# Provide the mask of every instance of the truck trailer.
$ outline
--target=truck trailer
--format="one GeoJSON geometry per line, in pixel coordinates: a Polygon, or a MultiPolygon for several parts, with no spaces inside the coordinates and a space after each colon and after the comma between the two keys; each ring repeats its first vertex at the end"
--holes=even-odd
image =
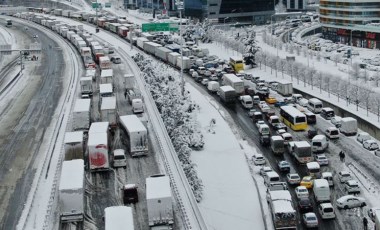
{"type": "Polygon", "coordinates": [[[277,92],[283,96],[288,97],[286,96],[291,96],[293,94],[293,90],[292,83],[290,82],[279,82],[277,88],[277,92]]]}
{"type": "Polygon", "coordinates": [[[221,86],[219,89],[218,93],[221,101],[226,104],[231,105],[235,105],[236,97],[236,93],[235,89],[230,86],[221,86]]]}
{"type": "Polygon", "coordinates": [[[109,57],[107,56],[101,56],[103,57],[99,57],[99,66],[101,70],[110,69],[112,68],[112,62],[111,62],[109,57]]]}
{"type": "Polygon", "coordinates": [[[109,122],[109,123],[111,127],[115,127],[117,126],[116,115],[117,117],[116,102],[116,97],[103,97],[101,101],[100,114],[101,112],[101,120],[105,122],[109,122]]]}
{"type": "Polygon", "coordinates": [[[110,166],[109,163],[109,122],[94,122],[91,126],[88,135],[88,144],[87,146],[89,163],[89,167],[91,171],[100,170],[108,170],[110,166]]]}
{"type": "Polygon", "coordinates": [[[83,130],[88,130],[90,126],[90,119],[91,103],[91,99],[77,99],[75,103],[74,109],[73,112],[73,129],[74,131],[83,130]]]}
{"type": "Polygon", "coordinates": [[[59,199],[58,203],[59,205],[60,219],[62,223],[68,222],[72,222],[83,221],[84,217],[84,194],[85,190],[84,185],[84,161],[81,159],[75,159],[77,160],[65,161],[62,164],[62,168],[58,192],[59,194],[59,199]]]}
{"type": "Polygon", "coordinates": [[[83,131],[76,131],[74,132],[66,132],[65,134],[64,143],[65,157],[65,161],[69,160],[78,159],[84,159],[84,138],[83,131]]]}
{"type": "Polygon", "coordinates": [[[101,72],[101,77],[100,75],[101,82],[100,80],[101,84],[113,83],[113,69],[102,69],[101,72]]]}
{"type": "Polygon", "coordinates": [[[121,126],[121,131],[122,139],[132,157],[147,155],[148,151],[148,138],[147,129],[136,115],[126,115],[119,117],[119,122],[121,126]]]}
{"type": "Polygon", "coordinates": [[[146,178],[146,195],[148,215],[149,226],[172,225],[174,222],[173,210],[172,197],[169,177],[164,175],[157,175],[146,178]]]}
{"type": "Polygon", "coordinates": [[[93,95],[92,81],[92,77],[84,77],[80,78],[81,95],[82,98],[88,98],[93,95]]]}
{"type": "Polygon", "coordinates": [[[223,81],[224,85],[228,85],[235,89],[236,93],[239,95],[245,94],[244,93],[244,82],[234,74],[224,74],[223,77],[223,81]]]}

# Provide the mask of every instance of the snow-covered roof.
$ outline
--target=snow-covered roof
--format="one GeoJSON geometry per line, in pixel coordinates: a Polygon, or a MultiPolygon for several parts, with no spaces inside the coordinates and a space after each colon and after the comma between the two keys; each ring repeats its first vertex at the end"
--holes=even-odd
{"type": "Polygon", "coordinates": [[[344,117],[343,119],[342,117],[342,121],[341,119],[342,123],[352,121],[356,121],[354,122],[358,121],[354,118],[350,117],[344,117]]]}
{"type": "Polygon", "coordinates": [[[113,92],[112,85],[111,83],[106,83],[108,84],[99,84],[99,91],[101,94],[104,93],[111,93],[113,92]]]}
{"type": "Polygon", "coordinates": [[[91,99],[77,99],[75,103],[74,109],[73,112],[79,112],[90,111],[91,103],[91,99]]]}
{"type": "Polygon", "coordinates": [[[124,74],[123,77],[126,78],[132,78],[135,76],[132,74],[124,74]]]}
{"type": "Polygon", "coordinates": [[[228,91],[235,91],[235,89],[228,85],[226,86],[221,86],[220,89],[221,90],[225,92],[228,91]]]}
{"type": "Polygon", "coordinates": [[[113,151],[113,155],[116,156],[125,156],[125,150],[123,149],[116,149],[113,151]]]}
{"type": "Polygon", "coordinates": [[[116,109],[116,97],[103,97],[102,99],[101,106],[101,110],[116,109]]]}
{"type": "Polygon", "coordinates": [[[267,177],[279,177],[279,176],[275,171],[271,171],[266,173],[267,177]]]}
{"type": "Polygon", "coordinates": [[[273,136],[271,137],[272,141],[283,141],[283,138],[280,136],[273,136]]]}
{"type": "Polygon", "coordinates": [[[99,62],[101,62],[108,61],[109,63],[110,59],[108,56],[102,56],[100,57],[99,58],[99,62]]]}
{"type": "Polygon", "coordinates": [[[94,45],[93,48],[95,50],[101,50],[104,48],[100,45],[94,45]]]}
{"type": "Polygon", "coordinates": [[[176,52],[172,52],[168,54],[171,56],[180,56],[180,54],[176,52]]]}
{"type": "Polygon", "coordinates": [[[298,147],[298,148],[302,148],[311,147],[311,145],[306,141],[297,141],[293,143],[295,144],[294,145],[298,147]]]}
{"type": "Polygon", "coordinates": [[[315,179],[313,183],[315,184],[312,186],[317,187],[325,187],[329,188],[329,185],[327,180],[325,179],[315,179]]]}
{"type": "Polygon", "coordinates": [[[150,40],[145,37],[138,37],[137,40],[145,42],[148,42],[150,40]]]}
{"type": "Polygon", "coordinates": [[[159,44],[154,42],[147,42],[144,44],[147,44],[154,47],[161,47],[163,46],[159,44]]]}
{"type": "Polygon", "coordinates": [[[108,132],[109,126],[109,122],[93,122],[90,127],[89,132],[90,133],[104,133],[108,132]]]}
{"type": "Polygon", "coordinates": [[[87,69],[86,72],[86,76],[95,76],[96,73],[96,69],[87,69]]]}
{"type": "Polygon", "coordinates": [[[90,133],[89,131],[88,138],[88,146],[96,146],[100,144],[108,146],[108,134],[105,132],[96,132],[90,133]]]}
{"type": "Polygon", "coordinates": [[[269,194],[272,201],[276,200],[283,199],[287,200],[292,201],[292,198],[290,192],[287,190],[278,190],[276,191],[269,191],[269,194]]]}
{"type": "Polygon", "coordinates": [[[92,77],[82,77],[81,76],[80,81],[92,81],[92,77]]]}
{"type": "Polygon", "coordinates": [[[89,47],[81,47],[81,51],[91,51],[91,48],[89,47]]]}
{"type": "Polygon", "coordinates": [[[322,177],[331,177],[332,175],[332,173],[330,172],[322,172],[322,177]]]}
{"type": "Polygon", "coordinates": [[[243,80],[242,80],[234,74],[224,74],[223,76],[224,78],[228,78],[230,81],[234,83],[243,82],[243,80]]]}
{"type": "Polygon", "coordinates": [[[330,112],[333,111],[331,112],[335,111],[331,108],[329,107],[325,107],[321,110],[323,110],[327,112],[330,112]]]}
{"type": "Polygon", "coordinates": [[[77,131],[73,132],[66,132],[65,135],[64,142],[65,144],[74,143],[83,142],[83,131],[77,131]]]}
{"type": "Polygon", "coordinates": [[[101,72],[101,78],[106,77],[112,77],[113,75],[113,69],[103,69],[101,72]]]}
{"type": "Polygon", "coordinates": [[[310,162],[306,164],[307,166],[307,168],[312,169],[320,168],[320,166],[318,162],[310,162]]]}
{"type": "Polygon", "coordinates": [[[295,213],[295,211],[292,205],[292,203],[291,201],[283,200],[277,200],[272,203],[272,205],[274,213],[295,213]]]}
{"type": "Polygon", "coordinates": [[[82,189],[84,188],[84,161],[81,159],[75,159],[77,160],[65,161],[62,164],[62,168],[59,187],[59,190],[82,189]]]}
{"type": "Polygon", "coordinates": [[[163,176],[159,177],[150,177],[146,178],[146,199],[155,199],[160,198],[171,197],[171,194],[170,181],[168,176],[163,176]]]}
{"type": "Polygon", "coordinates": [[[146,132],[146,128],[145,127],[140,120],[136,115],[125,115],[119,117],[120,121],[121,124],[125,127],[126,127],[129,132],[146,132]]]}
{"type": "Polygon", "coordinates": [[[108,230],[108,229],[113,230],[134,229],[133,214],[132,209],[131,207],[123,206],[111,206],[113,207],[108,207],[104,209],[105,215],[105,229],[108,230]]]}
{"type": "Polygon", "coordinates": [[[171,53],[172,51],[169,49],[165,47],[159,47],[156,49],[163,51],[167,53],[171,53]]]}
{"type": "Polygon", "coordinates": [[[319,99],[315,98],[312,98],[308,100],[310,101],[308,102],[313,103],[322,103],[319,99]]]}
{"type": "Polygon", "coordinates": [[[124,189],[130,189],[138,187],[135,185],[137,184],[126,184],[125,186],[124,184],[124,189]]]}

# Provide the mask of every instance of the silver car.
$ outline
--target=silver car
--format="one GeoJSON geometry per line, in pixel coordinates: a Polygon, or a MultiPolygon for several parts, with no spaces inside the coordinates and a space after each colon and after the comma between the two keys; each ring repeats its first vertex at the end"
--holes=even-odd
{"type": "Polygon", "coordinates": [[[308,228],[314,228],[318,227],[318,219],[315,213],[311,212],[304,214],[302,220],[303,218],[303,221],[304,225],[308,228]]]}

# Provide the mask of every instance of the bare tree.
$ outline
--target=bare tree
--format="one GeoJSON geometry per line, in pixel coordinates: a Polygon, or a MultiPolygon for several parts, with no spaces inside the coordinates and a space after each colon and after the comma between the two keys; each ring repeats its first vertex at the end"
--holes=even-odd
{"type": "Polygon", "coordinates": [[[309,85],[311,85],[313,91],[314,82],[314,78],[315,80],[316,74],[317,72],[315,68],[308,68],[307,74],[305,74],[307,79],[308,79],[309,85]]]}
{"type": "Polygon", "coordinates": [[[341,79],[340,86],[338,90],[339,91],[341,96],[342,96],[342,98],[346,99],[347,105],[348,107],[349,101],[349,96],[350,82],[344,79],[341,79]]]}
{"type": "Polygon", "coordinates": [[[380,79],[380,73],[379,69],[376,71],[375,72],[372,76],[372,78],[376,87],[379,87],[380,79]]]}
{"type": "Polygon", "coordinates": [[[294,61],[287,61],[287,66],[286,64],[287,69],[287,73],[290,75],[291,79],[292,82],[293,80],[293,69],[294,61]]]}
{"type": "Polygon", "coordinates": [[[356,111],[358,111],[358,107],[360,102],[359,99],[360,92],[359,89],[359,85],[356,83],[352,84],[351,84],[349,88],[350,95],[353,97],[351,97],[352,99],[352,103],[353,101],[356,105],[356,111]]]}
{"type": "Polygon", "coordinates": [[[341,58],[339,54],[334,54],[331,58],[331,59],[335,64],[337,67],[337,63],[340,62],[341,58]]]}
{"type": "Polygon", "coordinates": [[[324,75],[320,70],[317,74],[317,78],[316,78],[318,86],[319,84],[320,93],[322,93],[322,87],[324,75]]]}
{"type": "Polygon", "coordinates": [[[259,62],[260,69],[261,71],[261,65],[263,61],[263,53],[260,49],[260,51],[256,53],[255,58],[256,61],[259,62]]]}
{"type": "Polygon", "coordinates": [[[279,63],[278,61],[279,65],[278,63],[279,69],[280,69],[282,74],[282,78],[284,78],[284,74],[285,68],[287,64],[287,61],[284,59],[279,59],[279,63]]]}
{"type": "Polygon", "coordinates": [[[321,60],[321,56],[320,52],[317,52],[316,57],[317,61],[319,62],[321,60]]]}
{"type": "Polygon", "coordinates": [[[268,53],[264,52],[262,54],[263,59],[264,69],[266,72],[266,66],[268,65],[268,61],[269,57],[268,58],[268,53]]]}
{"type": "Polygon", "coordinates": [[[331,86],[330,84],[331,80],[331,76],[332,75],[328,74],[324,76],[323,79],[323,85],[324,89],[328,92],[328,97],[330,97],[330,92],[331,86]]]}
{"type": "Polygon", "coordinates": [[[331,78],[330,82],[331,88],[336,94],[338,99],[338,101],[339,103],[340,93],[339,89],[340,85],[340,81],[341,81],[340,77],[334,76],[336,77],[331,78]]]}
{"type": "Polygon", "coordinates": [[[380,122],[380,93],[378,92],[376,92],[372,94],[372,98],[371,101],[372,107],[376,108],[376,113],[378,117],[378,122],[380,122]]]}
{"type": "Polygon", "coordinates": [[[354,63],[352,66],[351,70],[351,74],[350,74],[353,80],[358,80],[360,77],[360,67],[358,63],[354,63]]]}
{"type": "Polygon", "coordinates": [[[371,96],[373,93],[372,89],[367,85],[366,85],[359,87],[359,100],[364,103],[367,113],[367,117],[368,115],[370,107],[371,97],[371,96]]]}
{"type": "Polygon", "coordinates": [[[300,65],[298,63],[294,63],[292,66],[292,72],[294,76],[295,76],[297,80],[297,84],[299,84],[299,71],[300,65]]]}

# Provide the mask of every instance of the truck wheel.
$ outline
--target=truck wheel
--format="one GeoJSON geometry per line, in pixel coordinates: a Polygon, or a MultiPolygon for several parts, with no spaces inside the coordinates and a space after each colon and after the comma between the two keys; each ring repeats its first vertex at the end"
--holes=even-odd
{"type": "Polygon", "coordinates": [[[345,204],[344,209],[348,209],[349,208],[347,204],[346,206],[345,204]]]}

